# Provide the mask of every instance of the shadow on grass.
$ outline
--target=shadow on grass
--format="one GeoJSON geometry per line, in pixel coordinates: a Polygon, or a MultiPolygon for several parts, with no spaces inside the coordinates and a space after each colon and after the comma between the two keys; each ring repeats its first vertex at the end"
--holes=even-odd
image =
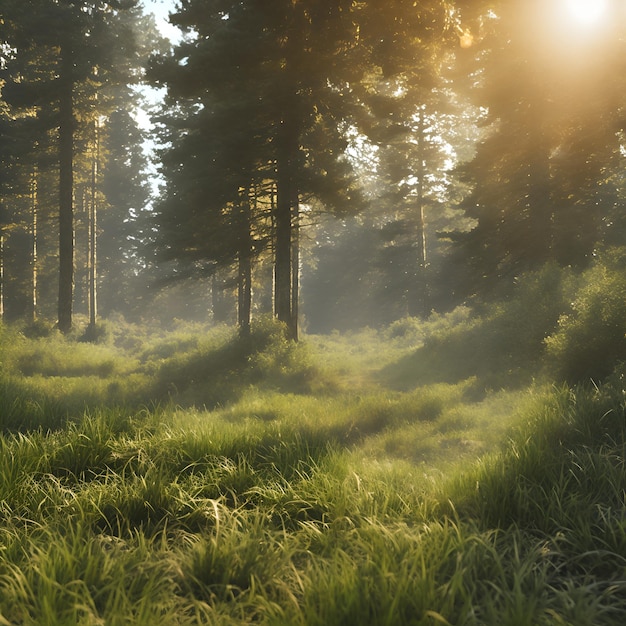
{"type": "Polygon", "coordinates": [[[442,336],[428,338],[425,344],[411,353],[384,367],[375,374],[375,380],[388,388],[401,391],[408,391],[419,386],[441,383],[454,384],[473,378],[477,380],[476,389],[518,388],[529,384],[540,366],[542,347],[540,342],[528,343],[511,327],[507,327],[496,320],[487,319],[456,329],[442,336]]]}
{"type": "Polygon", "coordinates": [[[262,320],[254,325],[250,335],[244,336],[236,335],[222,345],[202,348],[180,355],[174,355],[163,363],[156,374],[152,397],[162,401],[171,400],[183,407],[204,407],[209,409],[238,402],[250,387],[257,386],[285,393],[304,394],[317,391],[332,381],[325,381],[322,373],[312,362],[305,345],[292,343],[285,336],[284,327],[272,320],[262,320]]]}

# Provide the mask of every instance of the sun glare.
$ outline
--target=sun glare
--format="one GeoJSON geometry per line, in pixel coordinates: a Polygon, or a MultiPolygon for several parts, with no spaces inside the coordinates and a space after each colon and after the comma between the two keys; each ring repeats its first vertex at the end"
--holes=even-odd
{"type": "Polygon", "coordinates": [[[606,13],[607,5],[607,0],[565,0],[565,4],[570,17],[578,23],[585,26],[592,25],[600,21],[606,13]]]}

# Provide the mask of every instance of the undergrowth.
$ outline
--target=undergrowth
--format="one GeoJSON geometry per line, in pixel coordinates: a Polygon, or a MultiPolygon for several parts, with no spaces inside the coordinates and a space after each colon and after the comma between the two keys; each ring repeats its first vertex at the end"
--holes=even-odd
{"type": "Polygon", "coordinates": [[[406,319],[383,331],[368,330],[349,336],[311,337],[298,346],[285,340],[280,325],[262,319],[247,339],[226,328],[180,328],[151,336],[141,329],[109,329],[95,346],[57,335],[31,336],[0,325],[0,624],[163,625],[229,624],[300,625],[490,624],[612,626],[626,621],[626,422],[624,378],[620,369],[604,384],[564,387],[538,381],[524,388],[530,365],[541,354],[542,338],[559,325],[550,306],[536,314],[546,322],[523,357],[499,356],[492,376],[482,376],[488,366],[470,353],[482,331],[507,328],[518,302],[473,319],[466,308],[422,322],[406,319]],[[425,355],[434,356],[429,373],[425,355]]]}
{"type": "Polygon", "coordinates": [[[0,622],[12,624],[149,624],[341,624],[619,624],[626,615],[624,576],[626,569],[626,524],[624,517],[626,423],[622,396],[612,387],[530,393],[503,449],[457,469],[436,472],[413,459],[388,455],[375,440],[415,423],[437,428],[437,418],[420,416],[399,420],[391,409],[384,425],[351,439],[349,422],[333,421],[336,405],[327,404],[306,421],[277,400],[273,417],[237,415],[235,408],[215,414],[181,409],[132,413],[104,409],[56,431],[0,436],[0,622]]]}

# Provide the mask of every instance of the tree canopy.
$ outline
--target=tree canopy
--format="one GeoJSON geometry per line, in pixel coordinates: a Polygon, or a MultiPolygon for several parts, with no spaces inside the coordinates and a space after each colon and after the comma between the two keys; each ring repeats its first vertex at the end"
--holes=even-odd
{"type": "Polygon", "coordinates": [[[333,1],[297,0],[179,0],[169,18],[183,33],[169,48],[150,35],[153,28],[136,0],[5,1],[2,13],[0,85],[0,225],[3,304],[17,316],[51,312],[51,277],[58,276],[57,315],[59,328],[68,332],[73,308],[95,312],[95,284],[100,282],[103,313],[141,311],[151,290],[174,279],[186,279],[208,291],[184,296],[194,308],[227,319],[223,305],[235,299],[239,326],[246,333],[252,314],[271,309],[296,340],[299,321],[319,319],[321,326],[386,323],[401,315],[424,315],[514,284],[520,274],[552,263],[583,270],[608,245],[620,245],[624,229],[625,13],[620,1],[603,3],[604,13],[561,1],[456,0],[333,1]],[[146,138],[130,111],[138,107],[134,86],[144,74],[165,95],[153,118],[159,190],[152,200],[147,182],[146,138]]]}

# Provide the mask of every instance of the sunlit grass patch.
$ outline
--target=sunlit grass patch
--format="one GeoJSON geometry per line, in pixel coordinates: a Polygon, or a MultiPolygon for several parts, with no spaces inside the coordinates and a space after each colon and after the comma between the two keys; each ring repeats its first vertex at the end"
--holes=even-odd
{"type": "Polygon", "coordinates": [[[457,502],[457,507],[483,524],[504,527],[520,525],[539,535],[556,537],[561,547],[569,544],[569,549],[579,554],[586,554],[592,560],[606,550],[606,558],[618,560],[624,567],[623,552],[626,546],[622,514],[626,489],[626,477],[624,457],[626,430],[623,405],[595,390],[578,390],[575,394],[565,389],[539,399],[527,410],[528,421],[513,434],[510,444],[498,455],[487,456],[461,479],[450,484],[451,497],[457,502]]]}
{"type": "Polygon", "coordinates": [[[96,412],[53,433],[39,432],[1,437],[0,483],[3,548],[0,552],[0,615],[10,623],[75,623],[249,624],[406,623],[417,617],[426,624],[551,623],[611,624],[626,612],[617,575],[626,543],[622,516],[624,427],[618,394],[607,392],[501,392],[467,404],[467,386],[440,386],[421,393],[316,398],[297,406],[296,396],[250,394],[243,403],[215,412],[166,408],[129,414],[120,409],[96,412]],[[420,464],[384,447],[421,438],[450,446],[458,436],[490,428],[493,440],[511,434],[511,444],[477,462],[467,454],[462,469],[448,458],[420,464]],[[341,442],[363,407],[389,411],[383,422],[357,439],[341,442]],[[431,405],[438,397],[437,411],[423,418],[418,407],[431,405]],[[506,416],[517,406],[517,427],[506,416]],[[272,417],[257,414],[265,401],[272,417]]]}
{"type": "MultiPolygon", "coordinates": [[[[240,401],[207,414],[207,419],[222,419],[232,423],[265,423],[268,430],[279,428],[286,432],[295,431],[312,441],[327,441],[346,446],[359,445],[369,437],[417,422],[437,422],[455,406],[460,406],[472,388],[474,382],[469,381],[454,386],[442,385],[419,389],[410,394],[404,394],[374,389],[367,392],[347,394],[335,394],[316,396],[299,396],[291,394],[248,392],[240,401]]],[[[181,416],[190,415],[183,412],[181,416]]]]}
{"type": "MultiPolygon", "coordinates": [[[[389,428],[384,428],[364,441],[361,447],[372,459],[395,461],[403,460],[424,468],[452,474],[458,469],[470,467],[484,455],[501,450],[510,435],[524,418],[525,412],[542,394],[541,390],[505,391],[487,394],[481,401],[468,401],[467,394],[473,398],[473,384],[471,380],[463,384],[454,386],[441,385],[426,389],[431,392],[426,397],[444,399],[436,416],[430,419],[414,419],[419,413],[403,410],[403,419],[389,428]]],[[[410,398],[420,398],[420,389],[408,394],[403,394],[403,407],[410,406],[410,398]]]]}
{"type": "MultiPolygon", "coordinates": [[[[298,625],[343,623],[376,624],[570,624],[612,626],[626,616],[624,495],[626,491],[623,379],[616,375],[611,386],[575,390],[536,385],[524,390],[490,390],[478,376],[451,383],[410,385],[407,390],[389,389],[371,377],[377,366],[406,353],[402,338],[419,339],[427,326],[406,319],[390,333],[364,332],[362,345],[356,345],[340,381],[325,385],[333,364],[320,361],[317,347],[287,345],[270,323],[250,345],[240,344],[234,334],[194,338],[181,328],[152,339],[135,369],[125,370],[123,350],[117,371],[105,376],[22,376],[11,364],[31,339],[24,339],[0,372],[0,494],[0,622],[20,624],[271,624],[298,625]],[[204,380],[191,384],[183,395],[164,391],[162,404],[141,401],[154,386],[199,361],[210,362],[215,353],[238,362],[223,379],[226,401],[212,409],[201,404],[204,380]],[[310,377],[304,385],[290,377],[291,368],[310,377]]],[[[430,320],[442,330],[450,321],[430,320]]]]}
{"type": "Polygon", "coordinates": [[[286,339],[283,326],[272,319],[263,318],[253,323],[250,336],[239,336],[231,330],[228,335],[220,331],[185,352],[179,350],[168,357],[155,362],[147,361],[144,367],[155,375],[153,396],[160,397],[168,396],[180,405],[212,408],[239,400],[251,387],[290,393],[315,393],[333,388],[334,381],[322,371],[311,357],[306,344],[296,344],[286,339]]]}
{"type": "Polygon", "coordinates": [[[15,359],[15,368],[26,377],[35,375],[50,376],[76,377],[85,376],[97,376],[101,378],[107,378],[115,374],[125,373],[136,368],[136,360],[121,354],[112,347],[76,342],[56,335],[48,338],[31,340],[25,344],[19,354],[15,359]]]}
{"type": "MultiPolygon", "coordinates": [[[[310,347],[311,352],[319,366],[329,375],[335,378],[341,391],[348,392],[360,389],[364,387],[369,388],[376,384],[372,375],[385,365],[393,363],[421,345],[422,337],[418,331],[412,332],[407,336],[402,332],[388,334],[384,331],[379,331],[372,329],[363,329],[343,334],[335,333],[328,335],[308,335],[303,339],[310,347]]],[[[412,329],[414,321],[403,324],[412,329]]]]}
{"type": "Polygon", "coordinates": [[[21,539],[22,558],[17,561],[0,563],[0,615],[9,623],[48,624],[121,624],[130,622],[134,624],[171,624],[192,623],[184,620],[185,604],[176,596],[175,561],[166,546],[156,540],[147,540],[140,535],[124,540],[93,535],[89,529],[81,526],[67,525],[63,534],[53,529],[43,529],[21,539]]]}
{"type": "Polygon", "coordinates": [[[37,375],[29,377],[6,376],[0,379],[0,430],[17,430],[56,429],[63,426],[68,420],[80,419],[86,410],[109,406],[127,407],[132,410],[144,404],[150,404],[150,397],[147,393],[150,381],[144,374],[133,373],[126,376],[117,376],[106,379],[96,376],[70,377],[37,375]]]}

